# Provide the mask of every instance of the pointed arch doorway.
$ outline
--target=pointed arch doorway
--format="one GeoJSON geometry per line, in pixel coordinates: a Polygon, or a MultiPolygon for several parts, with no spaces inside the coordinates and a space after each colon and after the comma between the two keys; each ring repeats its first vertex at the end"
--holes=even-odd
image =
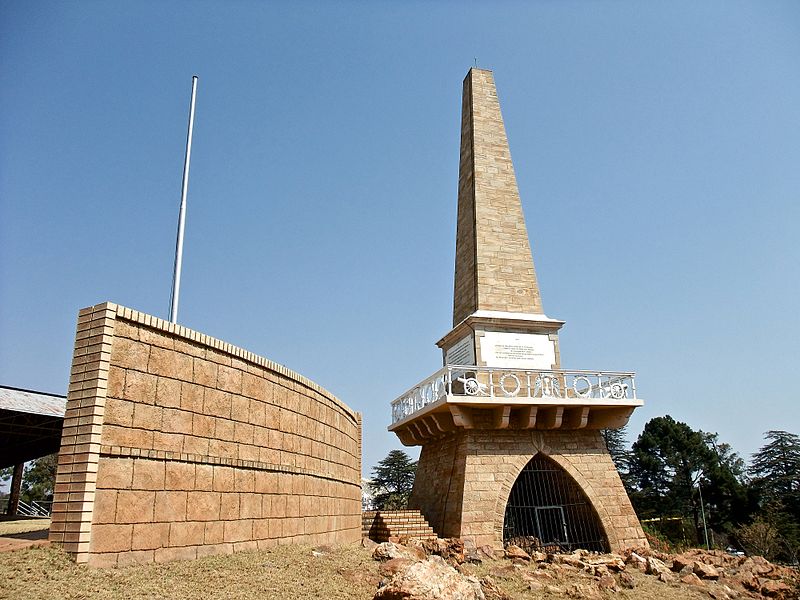
{"type": "Polygon", "coordinates": [[[565,552],[580,548],[592,551],[605,552],[609,551],[609,544],[598,515],[588,498],[570,475],[554,461],[542,453],[537,453],[525,466],[512,487],[505,510],[503,533],[503,544],[515,544],[528,551],[565,552]]]}

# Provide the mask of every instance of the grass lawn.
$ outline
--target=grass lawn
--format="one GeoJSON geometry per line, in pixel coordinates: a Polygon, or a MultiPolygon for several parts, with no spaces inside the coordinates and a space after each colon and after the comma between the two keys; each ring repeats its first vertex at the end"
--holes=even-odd
{"type": "Polygon", "coordinates": [[[283,546],[268,551],[209,557],[192,561],[145,565],[114,569],[99,570],[75,565],[62,550],[53,546],[0,553],[0,598],[20,600],[27,599],[150,599],[157,598],[210,600],[214,598],[271,600],[311,598],[342,599],[372,599],[379,579],[379,566],[362,547],[354,546],[333,548],[321,556],[314,556],[309,547],[283,546]]]}

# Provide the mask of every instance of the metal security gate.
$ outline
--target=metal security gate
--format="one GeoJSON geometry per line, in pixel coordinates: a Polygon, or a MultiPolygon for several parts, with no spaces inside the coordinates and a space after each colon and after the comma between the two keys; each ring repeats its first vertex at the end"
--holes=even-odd
{"type": "Polygon", "coordinates": [[[515,544],[528,551],[563,552],[580,548],[592,551],[608,552],[608,544],[598,517],[589,501],[574,480],[556,463],[542,454],[537,454],[525,467],[512,488],[505,512],[503,536],[505,544],[515,544]]]}

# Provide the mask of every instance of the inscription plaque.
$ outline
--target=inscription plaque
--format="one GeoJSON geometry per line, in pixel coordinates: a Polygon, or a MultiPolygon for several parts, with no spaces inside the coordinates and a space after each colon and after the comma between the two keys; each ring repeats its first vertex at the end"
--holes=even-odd
{"type": "Polygon", "coordinates": [[[538,369],[549,370],[555,362],[555,347],[554,343],[547,334],[524,334],[497,332],[486,332],[481,340],[481,356],[486,366],[497,367],[513,367],[527,369],[538,369]]]}
{"type": "Polygon", "coordinates": [[[468,335],[460,340],[448,349],[445,355],[445,365],[475,365],[475,358],[474,345],[472,335],[468,335]]]}

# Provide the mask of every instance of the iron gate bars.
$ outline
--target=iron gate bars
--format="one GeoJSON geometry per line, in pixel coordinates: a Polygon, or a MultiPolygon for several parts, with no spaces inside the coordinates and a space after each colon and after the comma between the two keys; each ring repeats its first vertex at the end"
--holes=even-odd
{"type": "Polygon", "coordinates": [[[588,499],[573,479],[556,463],[544,455],[538,453],[523,469],[512,488],[505,512],[503,532],[504,543],[517,545],[528,551],[572,551],[579,548],[599,552],[608,552],[608,543],[598,516],[588,499]]]}

